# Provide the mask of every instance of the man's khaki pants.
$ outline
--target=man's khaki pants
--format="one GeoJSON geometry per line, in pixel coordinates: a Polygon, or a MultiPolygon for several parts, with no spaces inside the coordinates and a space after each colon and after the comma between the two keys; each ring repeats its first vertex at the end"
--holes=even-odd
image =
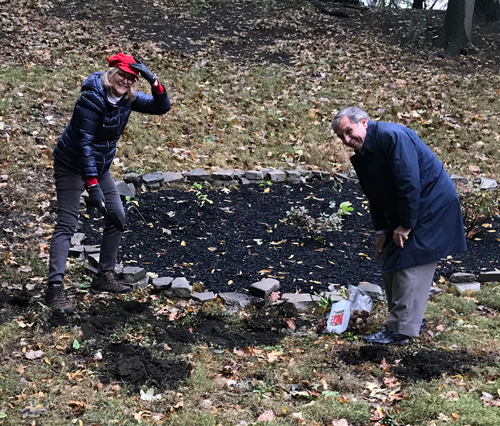
{"type": "Polygon", "coordinates": [[[430,291],[437,262],[432,262],[426,264],[394,271],[384,273],[383,278],[387,300],[389,314],[385,325],[392,331],[408,336],[418,336],[420,329],[430,291]]]}

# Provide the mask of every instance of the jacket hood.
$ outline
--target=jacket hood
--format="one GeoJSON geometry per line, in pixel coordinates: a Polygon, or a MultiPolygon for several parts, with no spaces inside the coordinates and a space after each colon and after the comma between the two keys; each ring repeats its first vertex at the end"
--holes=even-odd
{"type": "Polygon", "coordinates": [[[105,95],[105,90],[102,83],[101,77],[103,73],[102,71],[100,72],[96,72],[90,75],[83,83],[81,87],[82,91],[86,90],[90,90],[95,91],[103,95],[105,95]]]}

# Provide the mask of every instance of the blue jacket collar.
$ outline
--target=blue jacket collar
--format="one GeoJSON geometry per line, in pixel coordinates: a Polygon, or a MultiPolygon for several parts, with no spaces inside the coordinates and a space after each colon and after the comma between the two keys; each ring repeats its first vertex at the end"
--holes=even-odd
{"type": "Polygon", "coordinates": [[[376,121],[368,120],[367,134],[366,135],[364,142],[363,147],[371,152],[373,152],[373,150],[378,130],[378,122],[376,121]]]}

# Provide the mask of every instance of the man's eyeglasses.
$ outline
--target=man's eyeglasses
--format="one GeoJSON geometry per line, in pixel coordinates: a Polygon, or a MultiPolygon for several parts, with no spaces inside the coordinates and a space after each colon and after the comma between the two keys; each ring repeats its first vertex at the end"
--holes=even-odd
{"type": "Polygon", "coordinates": [[[138,78],[130,74],[129,74],[122,72],[118,72],[117,74],[120,79],[123,80],[127,81],[128,83],[133,84],[137,82],[138,80],[138,78]]]}

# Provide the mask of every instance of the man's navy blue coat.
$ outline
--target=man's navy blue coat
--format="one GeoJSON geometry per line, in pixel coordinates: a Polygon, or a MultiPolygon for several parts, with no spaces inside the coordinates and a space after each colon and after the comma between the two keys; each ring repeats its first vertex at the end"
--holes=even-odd
{"type": "Polygon", "coordinates": [[[455,187],[440,161],[418,136],[415,132],[401,125],[393,123],[369,121],[362,155],[359,151],[351,159],[365,194],[369,200],[371,214],[375,230],[390,230],[386,242],[392,242],[392,232],[399,226],[412,229],[403,250],[392,243],[382,264],[382,271],[387,272],[424,264],[436,261],[448,255],[453,255],[467,250],[460,204],[455,187]]]}
{"type": "Polygon", "coordinates": [[[135,101],[121,101],[115,106],[109,103],[101,80],[102,72],[96,72],[89,76],[82,85],[82,92],[76,103],[72,117],[54,149],[53,155],[55,160],[74,171],[81,174],[84,179],[92,177],[99,178],[108,171],[116,151],[116,143],[123,132],[128,121],[131,111],[160,115],[170,110],[170,103],[166,90],[161,94],[148,95],[137,91],[135,101]]]}

